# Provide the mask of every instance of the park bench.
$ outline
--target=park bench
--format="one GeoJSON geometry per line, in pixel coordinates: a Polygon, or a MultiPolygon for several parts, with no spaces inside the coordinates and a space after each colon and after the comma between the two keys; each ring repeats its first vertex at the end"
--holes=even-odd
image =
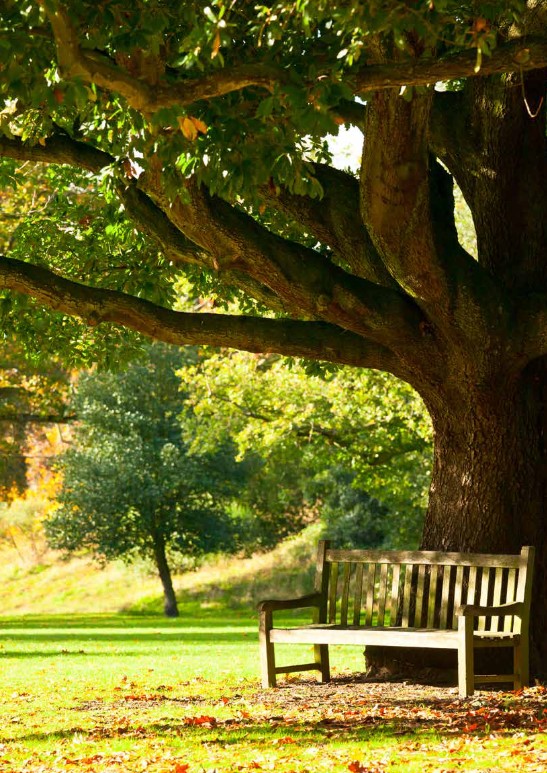
{"type": "Polygon", "coordinates": [[[528,634],[534,549],[525,546],[519,555],[470,554],[450,552],[422,551],[344,550],[331,548],[329,541],[319,541],[317,557],[315,592],[303,597],[287,600],[266,600],[259,603],[260,625],[259,632],[263,687],[276,687],[276,674],[317,670],[323,683],[330,680],[328,644],[346,644],[448,649],[457,650],[459,696],[472,696],[476,682],[512,682],[516,689],[529,683],[529,645],[528,634]],[[481,647],[513,647],[513,673],[475,676],[474,671],[474,649],[481,647]],[[274,645],[283,644],[307,643],[314,646],[314,662],[276,667],[274,645]],[[289,627],[273,627],[273,612],[311,607],[314,624],[289,627]]]}

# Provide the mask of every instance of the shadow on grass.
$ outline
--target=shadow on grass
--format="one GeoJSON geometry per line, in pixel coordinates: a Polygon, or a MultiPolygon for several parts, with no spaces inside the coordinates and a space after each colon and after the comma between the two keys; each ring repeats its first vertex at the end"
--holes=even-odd
{"type": "MultiPolygon", "coordinates": [[[[273,717],[268,721],[237,718],[210,722],[209,726],[192,724],[192,717],[174,720],[165,719],[144,724],[141,717],[134,727],[114,721],[110,724],[102,722],[90,729],[75,727],[62,731],[34,732],[18,736],[16,742],[49,742],[81,734],[86,741],[109,740],[117,738],[145,739],[150,738],[179,738],[181,742],[199,745],[217,744],[228,747],[243,743],[259,748],[275,745],[288,746],[295,751],[339,740],[348,743],[379,744],[400,743],[404,738],[425,741],[435,738],[469,737],[469,729],[462,725],[462,708],[451,709],[449,705],[440,706],[438,701],[432,701],[421,706],[423,710],[431,710],[431,716],[402,717],[392,716],[387,719],[383,716],[364,714],[346,719],[332,719],[318,716],[317,720],[302,720],[287,722],[281,717],[273,717]]],[[[531,721],[524,723],[521,715],[508,714],[497,723],[496,734],[511,736],[517,730],[540,735],[541,729],[531,721]]],[[[486,722],[482,728],[473,724],[473,737],[487,736],[493,730],[486,722]]],[[[13,739],[0,736],[0,744],[13,739]]],[[[401,711],[408,711],[408,707],[401,702],[401,711]]]]}

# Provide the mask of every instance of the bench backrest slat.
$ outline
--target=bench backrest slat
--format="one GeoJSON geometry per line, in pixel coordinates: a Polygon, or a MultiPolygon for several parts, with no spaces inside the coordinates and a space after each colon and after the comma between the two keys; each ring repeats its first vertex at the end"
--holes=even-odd
{"type": "Polygon", "coordinates": [[[428,598],[427,617],[426,626],[429,628],[434,628],[435,624],[435,614],[436,604],[437,586],[439,574],[439,568],[431,566],[429,572],[429,589],[428,598]]]}
{"type": "Polygon", "coordinates": [[[372,625],[373,619],[373,613],[375,589],[375,564],[371,563],[367,566],[366,577],[366,591],[367,589],[365,605],[365,619],[364,624],[367,626],[372,625]]]}
{"type": "MultiPolygon", "coordinates": [[[[488,567],[482,567],[481,578],[481,586],[479,604],[482,606],[488,606],[488,593],[490,586],[490,572],[488,567]]],[[[477,630],[482,631],[486,630],[486,618],[482,616],[478,618],[477,626],[477,630]]]]}
{"type": "Polygon", "coordinates": [[[338,580],[339,564],[337,563],[332,563],[330,577],[329,600],[329,618],[328,616],[329,623],[336,623],[336,613],[337,591],[338,580]]]}
{"type": "Polygon", "coordinates": [[[412,624],[415,627],[422,627],[422,613],[424,597],[425,578],[427,566],[421,564],[418,568],[418,573],[414,605],[414,618],[412,624]]]}
{"type": "Polygon", "coordinates": [[[452,628],[457,628],[457,612],[462,603],[464,588],[464,567],[461,565],[456,568],[456,574],[454,594],[452,617],[452,628]]]}
{"type": "Polygon", "coordinates": [[[364,564],[360,563],[357,566],[355,576],[354,610],[353,619],[353,625],[360,625],[362,597],[363,582],[364,564]]]}
{"type": "MultiPolygon", "coordinates": [[[[341,625],[388,626],[440,628],[457,628],[459,607],[463,604],[497,605],[514,601],[525,601],[529,610],[531,584],[529,550],[524,548],[520,555],[504,555],[449,553],[429,551],[333,550],[323,541],[318,550],[316,589],[322,591],[325,603],[319,614],[318,621],[341,625]]],[[[519,632],[520,618],[496,616],[482,617],[477,618],[477,630],[496,632],[519,632]]]]}
{"type": "MultiPolygon", "coordinates": [[[[516,576],[517,572],[516,569],[509,569],[508,574],[507,583],[506,596],[508,603],[515,600],[516,588],[516,576]]],[[[512,630],[513,622],[511,617],[504,617],[504,631],[509,632],[512,630]]]]}
{"type": "Polygon", "coordinates": [[[405,628],[409,627],[410,623],[409,621],[410,615],[410,606],[413,588],[413,567],[411,564],[407,564],[405,568],[405,573],[403,593],[403,605],[401,625],[405,628]]]}
{"type": "Polygon", "coordinates": [[[342,587],[341,600],[340,621],[342,625],[347,626],[348,614],[348,608],[350,584],[350,580],[352,564],[344,562],[342,572],[342,587]]]}
{"type": "MultiPolygon", "coordinates": [[[[501,602],[504,577],[504,569],[498,567],[495,570],[495,575],[492,602],[493,605],[499,605],[501,602]]],[[[498,631],[498,627],[501,619],[499,616],[492,616],[490,620],[490,630],[496,632],[498,631]]]]}
{"type": "Polygon", "coordinates": [[[443,568],[442,590],[441,599],[441,603],[439,619],[439,628],[444,629],[448,627],[448,610],[450,598],[451,582],[451,574],[452,566],[446,564],[443,568]]]}
{"type": "Polygon", "coordinates": [[[392,568],[392,576],[391,591],[390,606],[389,625],[394,626],[398,625],[397,615],[398,617],[398,608],[399,586],[400,580],[401,564],[395,564],[392,568]]]}
{"type": "Polygon", "coordinates": [[[388,565],[384,563],[380,565],[380,571],[378,591],[378,626],[385,626],[386,604],[388,589],[388,565]]]}

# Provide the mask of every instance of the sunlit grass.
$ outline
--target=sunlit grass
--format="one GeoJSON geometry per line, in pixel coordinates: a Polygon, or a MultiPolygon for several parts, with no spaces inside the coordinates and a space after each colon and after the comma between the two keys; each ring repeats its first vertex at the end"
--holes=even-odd
{"type": "MultiPolygon", "coordinates": [[[[276,690],[263,691],[259,685],[256,617],[252,610],[201,609],[193,602],[183,606],[181,620],[136,615],[54,616],[3,617],[0,621],[0,771],[139,771],[189,773],[208,771],[275,770],[283,772],[328,771],[513,770],[539,764],[547,750],[538,733],[541,717],[521,712],[525,697],[487,694],[465,704],[457,700],[455,689],[433,688],[408,699],[394,685],[387,695],[381,686],[364,683],[346,684],[341,677],[364,667],[359,648],[332,648],[335,682],[316,686],[310,678],[294,677],[276,690]]],[[[294,649],[286,658],[310,657],[294,649]]],[[[539,700],[544,693],[533,694],[535,714],[539,700]]]]}

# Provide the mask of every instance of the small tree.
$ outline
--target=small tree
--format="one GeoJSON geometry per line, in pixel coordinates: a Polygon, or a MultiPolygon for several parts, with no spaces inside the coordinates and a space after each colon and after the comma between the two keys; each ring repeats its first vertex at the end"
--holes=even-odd
{"type": "Polygon", "coordinates": [[[45,524],[50,545],[71,552],[85,547],[104,560],[119,558],[129,562],[137,557],[148,557],[154,561],[163,586],[166,616],[179,616],[167,555],[171,549],[192,556],[228,547],[231,539],[226,506],[234,492],[240,469],[227,447],[206,455],[189,455],[182,437],[179,417],[184,401],[175,372],[182,362],[181,352],[165,346],[150,346],[148,362],[134,364],[121,373],[92,373],[81,377],[74,402],[80,422],[75,434],[75,445],[63,457],[60,463],[64,479],[57,509],[45,524]]]}

